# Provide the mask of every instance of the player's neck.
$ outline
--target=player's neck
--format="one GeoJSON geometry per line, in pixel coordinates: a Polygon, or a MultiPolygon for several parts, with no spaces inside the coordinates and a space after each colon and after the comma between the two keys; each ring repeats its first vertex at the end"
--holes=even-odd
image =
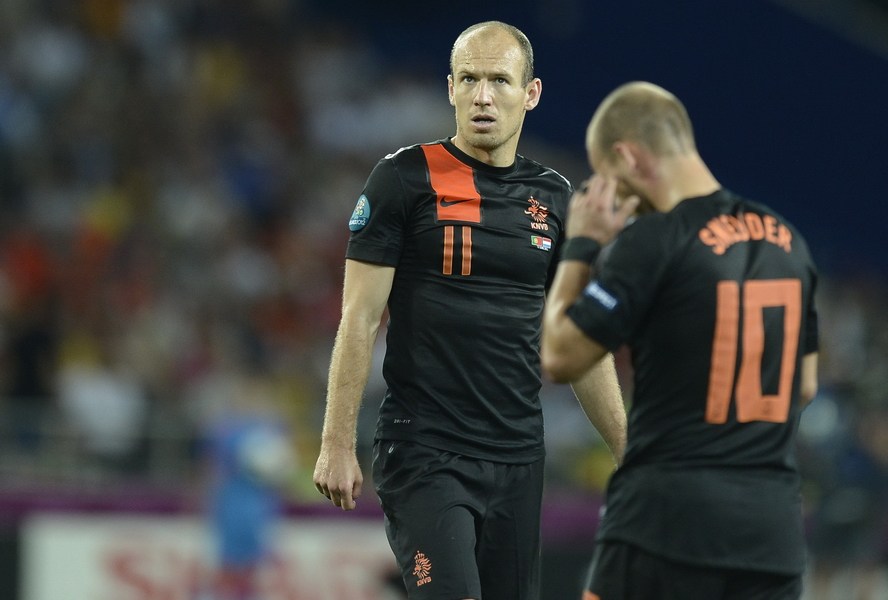
{"type": "Polygon", "coordinates": [[[663,212],[668,212],[683,200],[698,197],[709,195],[721,188],[720,184],[699,156],[695,154],[688,156],[684,156],[670,162],[664,174],[663,185],[656,202],[657,209],[663,212]]]}
{"type": "Polygon", "coordinates": [[[465,138],[458,134],[451,138],[452,143],[460,150],[469,156],[488,165],[496,167],[508,167],[514,164],[517,152],[517,135],[514,139],[492,149],[487,149],[471,145],[465,138]]]}

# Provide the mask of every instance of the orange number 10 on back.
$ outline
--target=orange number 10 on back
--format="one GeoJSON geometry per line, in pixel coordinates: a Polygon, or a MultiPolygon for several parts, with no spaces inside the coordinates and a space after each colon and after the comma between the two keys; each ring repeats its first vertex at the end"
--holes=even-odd
{"type": "Polygon", "coordinates": [[[798,339],[801,322],[801,282],[796,279],[748,281],[742,285],[742,304],[740,283],[733,281],[720,281],[717,288],[717,309],[706,410],[706,422],[720,425],[727,421],[732,395],[736,402],[736,417],[738,422],[762,421],[779,423],[788,420],[798,347],[798,339]],[[784,310],[783,337],[779,382],[776,394],[763,394],[761,377],[765,343],[764,308],[781,306],[784,310]],[[742,355],[735,383],[735,367],[742,334],[742,355]]]}

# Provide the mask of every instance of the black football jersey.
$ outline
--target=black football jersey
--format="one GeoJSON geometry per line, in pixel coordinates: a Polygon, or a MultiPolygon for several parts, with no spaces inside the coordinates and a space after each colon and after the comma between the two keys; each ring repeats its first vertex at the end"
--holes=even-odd
{"type": "Polygon", "coordinates": [[[543,426],[540,402],[539,339],[545,292],[552,275],[563,230],[563,219],[571,191],[569,183],[558,173],[519,155],[511,167],[494,167],[469,157],[447,140],[404,148],[380,161],[370,175],[350,221],[351,234],[346,257],[397,268],[388,304],[389,319],[383,373],[388,388],[380,408],[376,438],[409,440],[469,456],[505,462],[528,462],[544,456],[543,426]]]}
{"type": "Polygon", "coordinates": [[[669,558],[700,564],[798,574],[805,565],[798,475],[794,458],[794,442],[800,412],[799,389],[802,356],[818,350],[817,316],[814,301],[817,273],[804,239],[792,225],[769,208],[721,190],[709,196],[684,200],[669,212],[642,216],[619,235],[597,276],[567,313],[583,331],[612,350],[626,343],[630,347],[634,372],[634,388],[625,461],[609,483],[606,514],[599,533],[605,539],[622,539],[669,558]]]}

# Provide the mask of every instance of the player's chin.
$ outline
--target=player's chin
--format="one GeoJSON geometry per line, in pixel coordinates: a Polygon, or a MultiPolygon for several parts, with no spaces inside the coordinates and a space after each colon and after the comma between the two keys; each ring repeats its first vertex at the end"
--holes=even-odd
{"type": "Polygon", "coordinates": [[[480,132],[475,130],[467,137],[471,145],[476,148],[487,151],[494,150],[503,144],[498,135],[494,131],[489,131],[480,132]]]}

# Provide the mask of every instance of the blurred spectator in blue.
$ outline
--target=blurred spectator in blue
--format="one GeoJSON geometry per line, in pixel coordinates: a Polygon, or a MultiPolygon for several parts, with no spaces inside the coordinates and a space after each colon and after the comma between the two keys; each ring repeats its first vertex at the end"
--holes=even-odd
{"type": "Polygon", "coordinates": [[[235,384],[230,397],[225,399],[217,417],[210,420],[206,440],[211,471],[208,492],[208,513],[215,549],[215,577],[202,600],[257,600],[261,599],[258,575],[262,566],[272,558],[274,527],[278,523],[296,468],[296,462],[288,429],[274,402],[274,396],[263,382],[249,378],[235,384]]]}

